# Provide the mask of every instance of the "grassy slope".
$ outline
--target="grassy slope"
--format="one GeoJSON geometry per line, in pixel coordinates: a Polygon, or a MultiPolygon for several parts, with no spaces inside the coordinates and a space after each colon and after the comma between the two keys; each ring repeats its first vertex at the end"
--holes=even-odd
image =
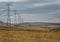
{"type": "Polygon", "coordinates": [[[60,42],[60,32],[59,31],[55,32],[53,31],[49,32],[37,31],[26,31],[28,30],[24,31],[25,30],[17,31],[12,30],[8,31],[4,30],[0,30],[0,42],[60,42]]]}
{"type": "MultiPolygon", "coordinates": [[[[24,26],[19,28],[25,28],[24,31],[23,29],[19,30],[10,30],[10,28],[7,32],[7,30],[1,30],[3,28],[7,29],[6,28],[5,26],[0,26],[0,38],[0,42],[60,42],[60,31],[55,31],[57,32],[51,31],[50,32],[44,31],[46,32],[42,31],[37,31],[33,30],[35,31],[31,30],[33,31],[29,30],[31,31],[25,30],[27,28],[33,28],[33,27],[29,26],[31,27],[27,26],[29,27],[24,26]]],[[[34,28],[38,28],[36,26],[35,25],[34,28]]],[[[38,26],[39,29],[41,27],[38,26]]]]}

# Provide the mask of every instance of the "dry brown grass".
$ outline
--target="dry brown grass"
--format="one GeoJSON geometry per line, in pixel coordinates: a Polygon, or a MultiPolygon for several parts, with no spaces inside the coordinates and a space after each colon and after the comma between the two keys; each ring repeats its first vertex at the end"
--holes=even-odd
{"type": "Polygon", "coordinates": [[[10,31],[4,30],[0,30],[0,42],[60,42],[60,32],[58,31],[54,32],[54,31],[47,32],[45,31],[46,32],[40,31],[26,31],[28,30],[24,31],[24,30],[19,31],[9,30],[10,31]]]}
{"type": "MultiPolygon", "coordinates": [[[[60,31],[41,31],[39,30],[39,31],[38,30],[36,31],[36,30],[31,30],[30,28],[33,28],[33,27],[30,26],[30,27],[29,26],[22,26],[17,28],[23,28],[23,29],[19,29],[19,30],[12,30],[12,29],[11,30],[9,29],[9,30],[2,30],[2,29],[0,29],[0,42],[60,42],[60,31]],[[27,28],[28,28],[28,29],[27,28]],[[30,29],[30,30],[29,29],[30,29]]],[[[6,28],[5,26],[0,26],[0,28],[6,28]]],[[[34,26],[34,28],[37,28],[37,27],[34,26]]],[[[38,26],[38,28],[40,28],[40,26],[38,26]]]]}

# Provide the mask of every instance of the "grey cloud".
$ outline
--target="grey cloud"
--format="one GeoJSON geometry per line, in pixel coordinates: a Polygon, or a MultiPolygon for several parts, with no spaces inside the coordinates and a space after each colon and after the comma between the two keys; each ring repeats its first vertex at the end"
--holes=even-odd
{"type": "MultiPolygon", "coordinates": [[[[60,1],[58,0],[30,0],[27,2],[15,2],[10,6],[17,8],[18,11],[16,12],[19,13],[26,23],[27,22],[59,22],[60,20],[60,1]]],[[[15,14],[11,11],[11,19],[13,19],[12,21],[13,23],[14,18],[12,15],[13,14],[15,14]]],[[[3,13],[1,11],[0,13],[5,15],[6,15],[6,16],[3,17],[5,17],[8,16],[6,14],[4,11],[3,13]],[[4,13],[5,13],[5,14],[4,14],[4,13]]],[[[0,8],[4,6],[3,4],[0,4],[1,5],[0,8]]],[[[4,21],[5,20],[6,21],[4,18],[2,19],[0,19],[4,21]]],[[[18,14],[17,13],[17,15],[18,15],[18,14]]]]}

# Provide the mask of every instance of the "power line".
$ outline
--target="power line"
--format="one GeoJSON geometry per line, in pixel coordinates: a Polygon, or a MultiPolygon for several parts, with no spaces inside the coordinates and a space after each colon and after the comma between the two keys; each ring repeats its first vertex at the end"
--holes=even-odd
{"type": "MultiPolygon", "coordinates": [[[[11,4],[11,2],[7,2],[6,6],[7,5],[6,9],[7,7],[7,26],[10,26],[11,28],[11,13],[9,12],[11,12],[10,8],[11,4]]],[[[19,24],[20,22],[23,23],[23,17],[22,19],[20,15],[18,15],[18,20],[16,15],[17,13],[16,14],[17,10],[15,9],[13,10],[14,12],[15,17],[14,20],[15,25],[18,21],[19,24]]]]}

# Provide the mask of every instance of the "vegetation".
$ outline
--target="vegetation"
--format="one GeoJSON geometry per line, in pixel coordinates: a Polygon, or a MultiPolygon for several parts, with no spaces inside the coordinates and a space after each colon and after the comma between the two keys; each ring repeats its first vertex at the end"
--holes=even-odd
{"type": "Polygon", "coordinates": [[[19,27],[17,26],[17,28],[15,27],[16,30],[12,29],[13,28],[13,26],[11,27],[11,29],[10,28],[8,28],[9,26],[5,26],[5,25],[4,26],[2,25],[0,26],[0,42],[60,42],[60,31],[53,31],[53,30],[52,31],[41,31],[41,30],[36,30],[37,28],[40,28],[40,26],[21,26],[19,27]],[[31,29],[32,27],[33,29],[31,29]],[[34,30],[34,28],[36,29],[34,30]],[[35,27],[33,28],[33,27],[35,27]],[[20,29],[19,29],[20,28],[20,29]],[[22,28],[22,29],[21,29],[22,28]]]}
{"type": "Polygon", "coordinates": [[[5,30],[0,30],[0,42],[60,42],[60,32],[58,31],[49,31],[51,32],[44,31],[46,32],[42,31],[26,31],[28,30],[24,31],[24,30],[19,31],[15,30],[17,31],[13,30],[7,30],[9,31],[5,30]]]}

